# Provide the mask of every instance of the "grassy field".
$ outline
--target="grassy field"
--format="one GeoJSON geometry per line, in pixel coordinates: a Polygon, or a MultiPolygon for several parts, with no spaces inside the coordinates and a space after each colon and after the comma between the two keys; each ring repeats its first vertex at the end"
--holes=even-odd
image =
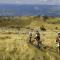
{"type": "MultiPolygon", "coordinates": [[[[54,18],[55,20],[53,20],[53,18],[50,17],[50,18],[47,19],[47,21],[44,21],[43,18],[40,17],[29,17],[27,16],[27,17],[20,17],[16,19],[16,18],[15,19],[14,18],[12,19],[11,17],[10,20],[4,18],[3,21],[2,20],[0,20],[0,60],[60,60],[60,57],[59,54],[57,53],[57,46],[56,46],[57,44],[56,44],[56,37],[57,37],[57,34],[60,31],[60,24],[58,22],[55,22],[55,21],[57,21],[57,20],[60,21],[59,18],[54,18]],[[32,45],[28,42],[29,41],[29,36],[28,36],[30,29],[33,29],[33,40],[34,40],[35,34],[36,33],[36,30],[39,30],[40,34],[41,34],[41,41],[42,41],[42,44],[44,44],[41,46],[41,49],[39,49],[36,47],[36,40],[33,45],[32,45]],[[43,25],[46,28],[46,31],[41,31],[40,27],[43,25]],[[42,47],[47,46],[47,48],[45,49],[42,47]],[[53,24],[51,20],[53,20],[54,22],[53,24]],[[24,20],[24,19],[26,19],[24,20]],[[52,19],[50,20],[50,19],[52,19]],[[5,20],[4,19],[5,19],[5,20]],[[50,21],[51,21],[51,22],[50,21]],[[1,22],[2,22],[2,23],[1,22]],[[56,28],[57,27],[57,28],[56,28]]],[[[2,18],[1,18],[2,19],[2,18]]]]}

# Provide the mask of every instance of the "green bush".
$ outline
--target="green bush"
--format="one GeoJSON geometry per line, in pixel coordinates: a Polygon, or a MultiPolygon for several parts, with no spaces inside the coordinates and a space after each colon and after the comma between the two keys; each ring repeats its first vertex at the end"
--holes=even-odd
{"type": "Polygon", "coordinates": [[[46,28],[42,25],[40,28],[42,31],[46,31],[46,28]]]}

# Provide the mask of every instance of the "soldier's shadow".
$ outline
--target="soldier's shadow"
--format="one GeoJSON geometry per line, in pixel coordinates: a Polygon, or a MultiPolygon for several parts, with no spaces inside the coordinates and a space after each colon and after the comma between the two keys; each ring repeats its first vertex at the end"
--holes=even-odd
{"type": "Polygon", "coordinates": [[[31,42],[33,43],[28,42],[27,43],[30,48],[37,48],[39,50],[44,52],[49,51],[56,53],[57,53],[55,48],[54,50],[53,47],[47,46],[43,44],[42,45],[42,41],[40,44],[40,48],[35,44],[34,43],[36,41],[31,42]]]}
{"type": "Polygon", "coordinates": [[[27,43],[30,49],[31,48],[35,48],[44,52],[46,51],[46,49],[45,44],[44,46],[41,42],[40,45],[40,47],[38,47],[35,41],[30,42],[32,43],[28,42],[27,43]]]}

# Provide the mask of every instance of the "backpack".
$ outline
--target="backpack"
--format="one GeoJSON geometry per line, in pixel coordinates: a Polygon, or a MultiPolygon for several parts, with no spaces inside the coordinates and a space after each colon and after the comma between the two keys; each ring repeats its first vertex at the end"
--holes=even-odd
{"type": "Polygon", "coordinates": [[[56,39],[57,40],[55,41],[60,43],[60,37],[57,37],[56,39]]]}
{"type": "Polygon", "coordinates": [[[40,36],[40,33],[39,32],[35,33],[38,35],[36,36],[40,36]]]}

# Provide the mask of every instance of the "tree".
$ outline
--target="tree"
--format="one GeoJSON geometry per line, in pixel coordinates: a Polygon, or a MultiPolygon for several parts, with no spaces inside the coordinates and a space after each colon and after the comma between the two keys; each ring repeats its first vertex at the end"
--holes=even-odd
{"type": "Polygon", "coordinates": [[[46,21],[48,18],[48,16],[43,16],[43,20],[46,21]]]}

